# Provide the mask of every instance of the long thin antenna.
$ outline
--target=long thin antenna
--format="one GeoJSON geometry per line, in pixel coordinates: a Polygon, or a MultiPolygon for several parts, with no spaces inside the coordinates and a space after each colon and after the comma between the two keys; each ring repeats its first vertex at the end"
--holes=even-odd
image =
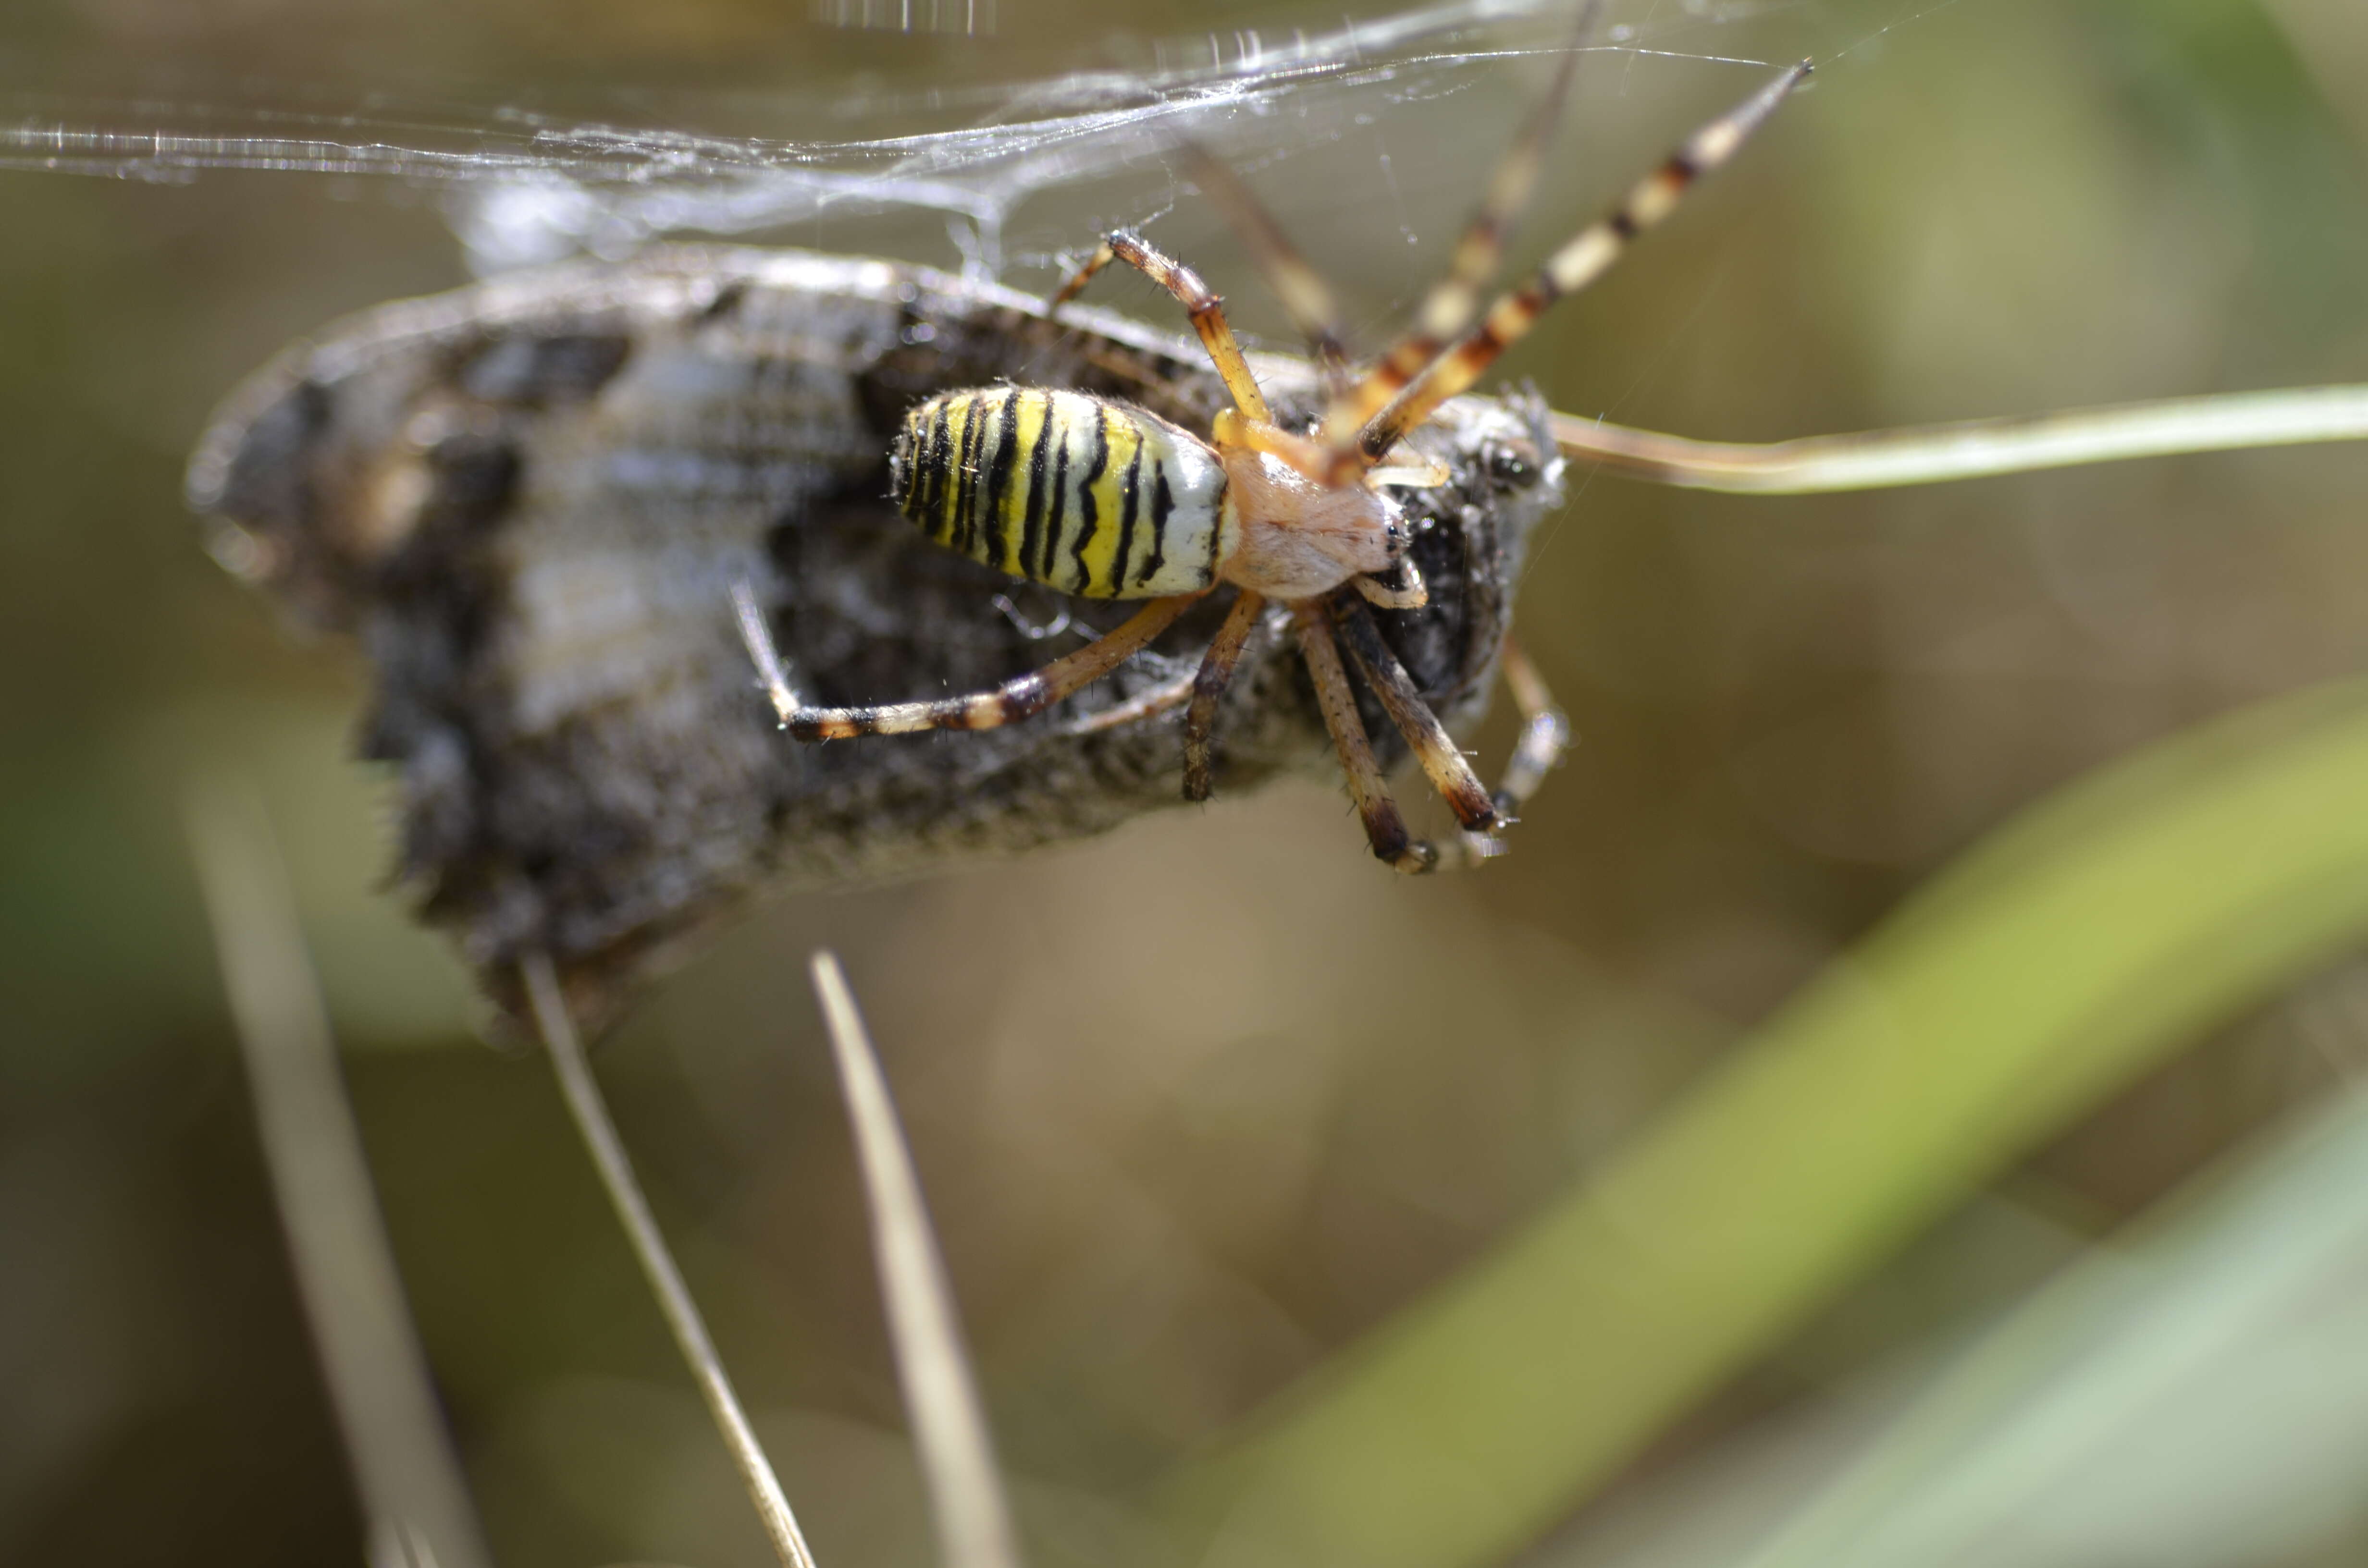
{"type": "Polygon", "coordinates": [[[677,1343],[743,1476],[768,1537],[785,1568],[816,1568],[789,1503],[737,1398],[690,1293],[647,1204],[582,1049],[558,979],[547,954],[532,952],[518,966],[536,1020],[568,1107],[677,1343]]]}
{"type": "Polygon", "coordinates": [[[2131,459],[2368,438],[2368,385],[2334,386],[2222,394],[1763,443],[1706,442],[1555,413],[1552,427],[1563,453],[1616,472],[1671,485],[1746,494],[1821,494],[1945,482],[2131,459]]]}
{"type": "Polygon", "coordinates": [[[256,1123],[301,1295],[368,1523],[367,1558],[373,1568],[490,1568],[491,1558],[410,1316],[338,1066],[333,1037],[268,815],[250,790],[215,782],[191,790],[185,808],[187,829],[254,1100],[256,1123]]]}
{"type": "Polygon", "coordinates": [[[818,949],[810,960],[811,973],[833,1046],[869,1197],[877,1264],[899,1370],[945,1568],[1021,1568],[1017,1536],[951,1291],[915,1170],[881,1069],[841,968],[832,952],[818,949]]]}

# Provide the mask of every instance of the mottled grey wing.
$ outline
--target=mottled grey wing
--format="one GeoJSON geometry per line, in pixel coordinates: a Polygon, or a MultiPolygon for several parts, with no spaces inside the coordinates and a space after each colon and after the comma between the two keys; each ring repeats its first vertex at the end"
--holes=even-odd
{"type": "MultiPolygon", "coordinates": [[[[884,455],[905,408],[937,391],[1010,381],[1122,396],[1201,429],[1224,395],[1195,349],[1109,316],[1056,327],[1022,296],[896,264],[780,252],[677,248],[620,267],[575,265],[370,312],[285,353],[233,398],[192,460],[190,498],[216,529],[216,553],[313,621],[359,637],[377,684],[363,749],[402,770],[401,881],[502,997],[524,952],[550,951],[587,1017],[608,1013],[643,972],[758,885],[874,881],[1098,832],[1180,796],[1174,715],[1081,733],[1078,721],[1190,666],[1223,604],[1189,621],[1126,673],[1046,716],[1003,729],[799,746],[778,734],[734,629],[727,591],[738,578],[755,583],[802,693],[831,704],[890,700],[981,688],[1042,663],[1076,641],[1034,637],[991,604],[1013,584],[924,540],[885,501],[884,455]]],[[[1452,723],[1485,703],[1523,540],[1557,494],[1540,408],[1471,399],[1428,436],[1455,481],[1412,498],[1431,609],[1383,618],[1387,632],[1452,723]]],[[[1282,769],[1326,767],[1324,730],[1293,660],[1272,636],[1248,660],[1223,719],[1220,789],[1244,788],[1282,769]]],[[[1287,403],[1307,386],[1304,367],[1267,364],[1287,403]]],[[[1023,585],[1022,607],[1048,618],[1062,601],[1023,585]]]]}

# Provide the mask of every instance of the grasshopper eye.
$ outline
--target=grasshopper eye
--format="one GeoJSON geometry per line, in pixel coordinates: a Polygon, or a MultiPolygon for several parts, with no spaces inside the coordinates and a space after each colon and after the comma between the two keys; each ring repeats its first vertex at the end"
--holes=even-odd
{"type": "Polygon", "coordinates": [[[1489,474],[1497,483],[1511,488],[1525,489],[1534,487],[1542,476],[1538,452],[1525,442],[1509,440],[1490,447],[1486,459],[1489,474]]]}

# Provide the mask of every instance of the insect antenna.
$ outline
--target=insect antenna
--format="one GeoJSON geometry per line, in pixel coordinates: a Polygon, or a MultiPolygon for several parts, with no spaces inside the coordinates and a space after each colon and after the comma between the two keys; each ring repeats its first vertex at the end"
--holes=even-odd
{"type": "Polygon", "coordinates": [[[1696,180],[1729,159],[1812,69],[1804,61],[1782,74],[1736,108],[1697,131],[1653,173],[1634,186],[1609,214],[1586,227],[1552,255],[1529,281],[1499,297],[1476,326],[1433,360],[1348,443],[1335,446],[1332,476],[1337,483],[1381,461],[1405,435],[1426,420],[1440,404],[1469,388],[1504,351],[1520,339],[1553,303],[1590,285],[1615,263],[1637,235],[1665,219],[1696,180]]]}
{"type": "Polygon", "coordinates": [[[1480,203],[1452,252],[1449,267],[1418,306],[1412,330],[1388,348],[1349,392],[1336,392],[1326,416],[1325,436],[1334,446],[1346,447],[1362,426],[1443,350],[1471,322],[1481,303],[1481,291],[1497,275],[1508,237],[1535,185],[1548,144],[1570,93],[1578,61],[1601,9],[1601,0],[1588,0],[1579,10],[1553,83],[1497,165],[1480,203]]]}
{"type": "Polygon", "coordinates": [[[1944,482],[2115,460],[2285,445],[2368,438],[2368,386],[2337,386],[2219,394],[1759,443],[1706,441],[1632,428],[1560,413],[1551,415],[1554,432],[1562,451],[1611,472],[1676,486],[1749,494],[1820,494],[1944,482]]]}

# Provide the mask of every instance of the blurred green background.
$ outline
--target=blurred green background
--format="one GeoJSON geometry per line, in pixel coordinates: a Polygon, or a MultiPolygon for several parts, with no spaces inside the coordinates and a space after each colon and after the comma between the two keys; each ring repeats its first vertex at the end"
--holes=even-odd
{"type": "MultiPolygon", "coordinates": [[[[1579,475],[1521,590],[1521,631],[1580,736],[1502,860],[1474,879],[1408,884],[1372,863],[1338,792],[1295,788],[1140,823],[1105,841],[920,885],[779,903],[659,988],[598,1055],[632,1148],[826,1566],[928,1560],[847,1142],[800,960],[821,941],[845,955],[901,1096],[1008,1465],[1045,1557],[1130,1555],[1129,1499],[1193,1496],[1228,1460],[1164,1482],[1316,1368],[1336,1390],[1401,1348],[1336,1355],[1475,1265],[1565,1243],[1642,1298],[1568,1323],[1581,1368],[1674,1369],[1651,1392],[1557,1387],[1588,1458],[1534,1498],[1408,1546],[1401,1562],[1729,1562],[1807,1497],[1809,1561],[2332,1564],[2368,1558],[2367,1451],[2342,1415],[2368,1337],[2227,1309],[2199,1339],[2177,1308],[2250,1281],[2362,1299],[2361,1251],[2332,1279],[2228,1242],[2349,1234],[2342,1091],[2368,1071],[2368,1000],[2339,766],[2315,795],[2245,790],[2355,710],[2368,661],[2366,453],[2333,448],[2187,459],[1836,500],[1713,498],[1579,475]],[[1987,1534],[1816,1537],[1842,1511],[2128,1449],[2089,1393],[2219,1367],[2227,1399],[2167,1405],[2146,1435],[2281,1433],[2309,1485],[2290,1494],[2211,1448],[2081,1491],[2086,1525],[2043,1550],[1987,1534]],[[1846,1246],[1803,1226],[1722,1236],[1701,1220],[1827,1165],[1877,1211],[1846,1246]],[[1838,1055],[1833,1009],[1909,971],[1947,974],[1934,1017],[1838,1055]],[[2167,741],[2163,760],[1936,885],[1941,869],[2058,787],[2167,741]],[[2142,973],[2156,982],[2021,1035],[1982,1006],[2070,995],[2089,960],[2142,973]],[[1991,1119],[1882,1153],[1851,1140],[1959,1089],[1991,1119]],[[2123,843],[2144,870],[2037,913],[2022,892],[2123,843]],[[1585,1238],[1531,1228],[1577,1193],[1626,1195],[1585,1238]],[[2271,722],[2172,742],[2225,713],[2321,686],[2271,722]],[[1965,1383],[2027,1392],[2026,1426],[1987,1416],[1965,1383]],[[1982,918],[2024,948],[1952,945],[1982,918]]],[[[257,780],[287,845],[404,1277],[498,1557],[507,1564],[762,1562],[757,1531],[535,1059],[484,1048],[458,971],[378,892],[386,796],[345,754],[365,676],[350,647],[302,643],[204,558],[177,499],[180,462],[215,398],[289,338],[351,309],[466,280],[432,198],[401,184],[259,173],[131,182],[0,172],[0,1558],[72,1563],[351,1562],[360,1528],[291,1288],[177,815],[192,771],[230,765],[257,780]]],[[[2368,380],[2368,21],[2353,0],[1825,0],[1766,8],[1634,1],[1611,10],[1651,52],[1592,56],[1520,256],[1531,256],[1776,60],[1818,58],[1815,88],[1604,286],[1564,309],[1507,364],[1561,408],[1702,437],[1759,438],[2237,388],[2368,380]]],[[[519,104],[728,133],[829,135],[818,103],[1142,62],[1154,38],[1337,23],[1331,11],[1004,0],[992,40],[832,29],[777,0],[17,0],[0,18],[0,97],[10,118],[311,91],[328,106],[519,104]]],[[[1547,64],[1520,58],[1299,141],[1286,118],[1258,182],[1376,342],[1423,285],[1547,64]]],[[[1149,165],[1031,199],[1006,236],[1018,287],[1104,224],[1149,220],[1269,335],[1281,327],[1221,225],[1149,165]]],[[[942,221],[912,212],[803,222],[791,243],[956,264],[942,221]]],[[[1128,280],[1109,300],[1162,322],[1161,301],[1128,280]]],[[[1423,1474],[1393,1499],[1428,1519],[1423,1474]]]]}

